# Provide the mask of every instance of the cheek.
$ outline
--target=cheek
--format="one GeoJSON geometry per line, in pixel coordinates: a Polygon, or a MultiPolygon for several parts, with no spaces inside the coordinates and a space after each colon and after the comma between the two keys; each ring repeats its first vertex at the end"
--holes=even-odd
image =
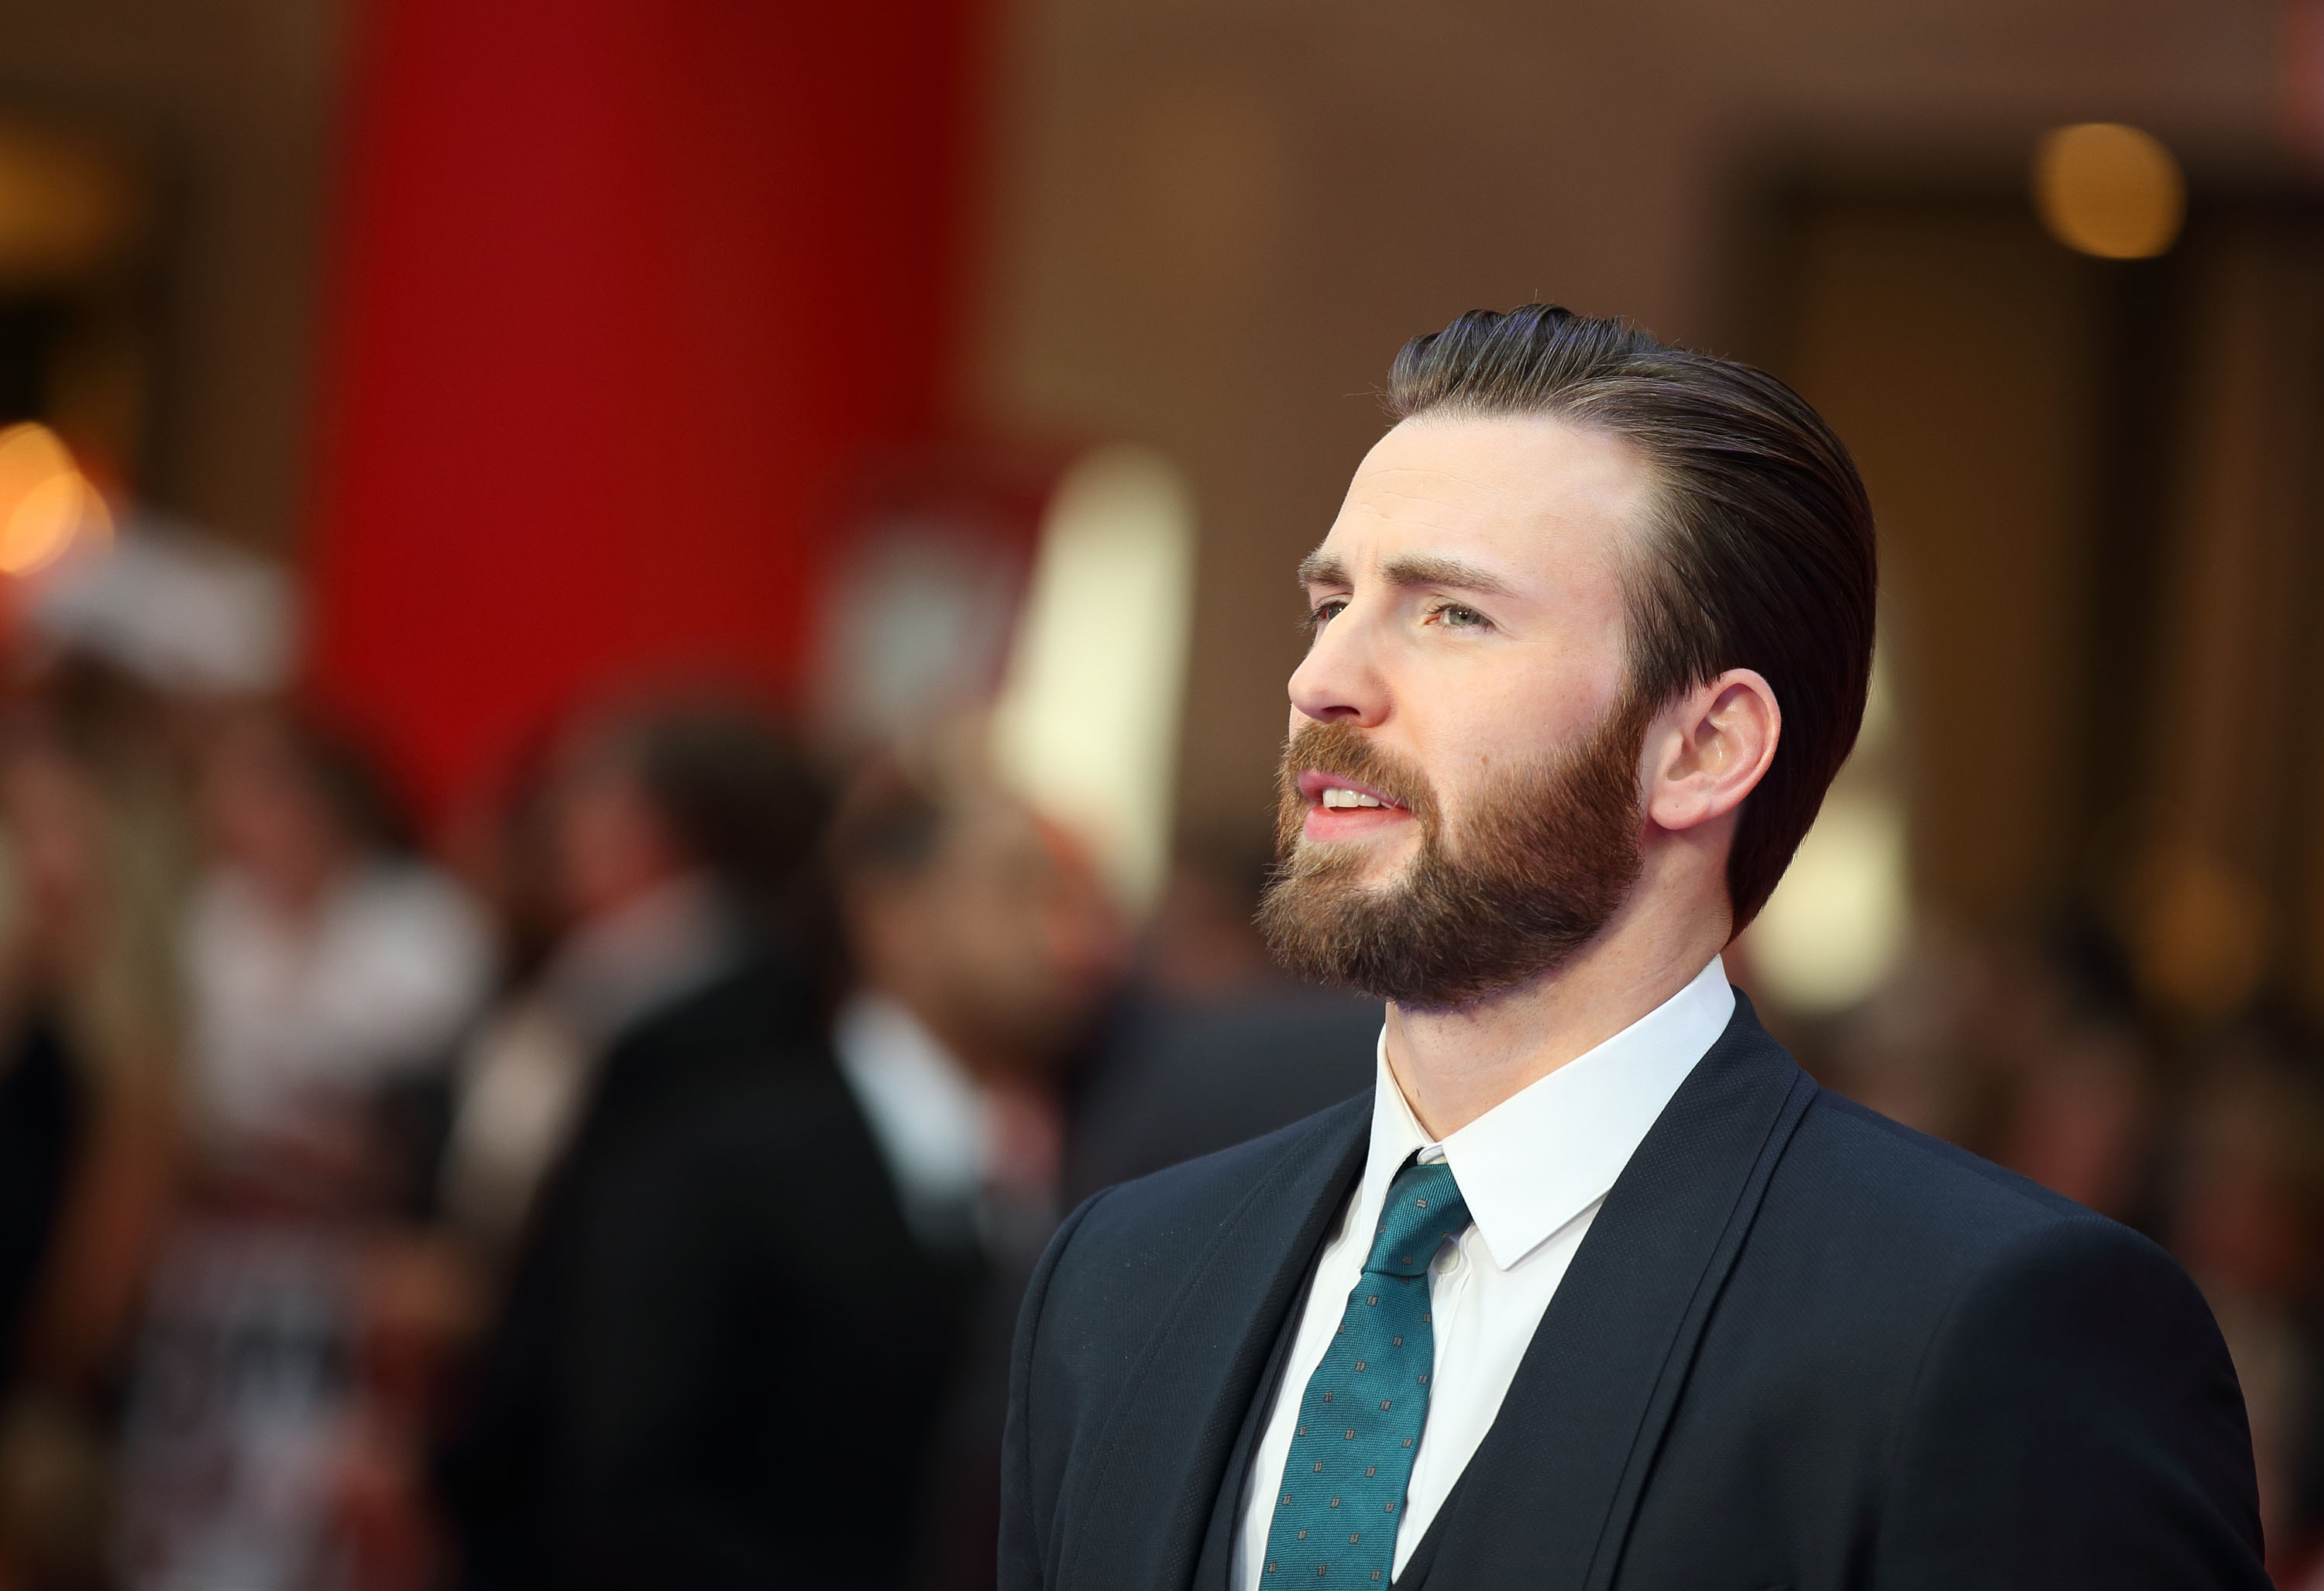
{"type": "Polygon", "coordinates": [[[1476,684],[1465,692],[1449,693],[1422,734],[1420,750],[1447,823],[1457,827],[1481,792],[1506,781],[1511,775],[1541,768],[1585,740],[1614,697],[1614,687],[1563,671],[1536,670],[1492,685],[1476,684]]]}
{"type": "Polygon", "coordinates": [[[957,970],[964,981],[988,989],[1019,988],[1042,964],[1046,922],[1038,899],[1019,889],[989,885],[956,891],[946,902],[942,921],[945,960],[957,970]]]}
{"type": "Polygon", "coordinates": [[[1503,743],[1486,747],[1470,746],[1448,756],[1433,777],[1434,792],[1438,802],[1438,831],[1456,834],[1465,830],[1490,791],[1524,756],[1523,750],[1503,743]]]}
{"type": "Polygon", "coordinates": [[[1449,694],[1425,719],[1415,722],[1416,748],[1432,779],[1447,803],[1458,804],[1459,794],[1513,765],[1530,765],[1554,748],[1565,733],[1561,714],[1536,694],[1484,687],[1449,694]]]}

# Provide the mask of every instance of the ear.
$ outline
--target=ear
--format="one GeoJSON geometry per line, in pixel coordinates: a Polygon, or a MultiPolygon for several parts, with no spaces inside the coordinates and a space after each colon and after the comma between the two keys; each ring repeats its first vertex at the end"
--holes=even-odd
{"type": "Polygon", "coordinates": [[[1781,713],[1772,689],[1756,670],[1734,669],[1675,698],[1655,720],[1646,738],[1646,803],[1648,818],[1664,829],[1681,832],[1718,819],[1737,809],[1770,767],[1780,736],[1781,713]]]}

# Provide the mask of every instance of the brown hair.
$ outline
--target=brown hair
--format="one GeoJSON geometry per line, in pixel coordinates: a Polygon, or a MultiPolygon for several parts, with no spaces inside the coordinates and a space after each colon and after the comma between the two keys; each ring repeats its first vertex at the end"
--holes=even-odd
{"type": "Polygon", "coordinates": [[[1727,869],[1735,930],[1754,918],[1784,870],[1858,734],[1869,683],[1877,579],[1870,503],[1847,449],[1808,404],[1782,382],[1749,366],[1665,344],[1628,324],[1535,303],[1505,313],[1473,311],[1404,345],[1392,367],[1385,404],[1397,421],[1428,414],[1551,416],[1620,437],[1641,452],[1658,480],[1655,533],[1628,589],[1632,688],[1657,704],[1732,667],[1754,668],[1769,682],[1784,716],[1773,765],[1743,806],[1727,869]]]}

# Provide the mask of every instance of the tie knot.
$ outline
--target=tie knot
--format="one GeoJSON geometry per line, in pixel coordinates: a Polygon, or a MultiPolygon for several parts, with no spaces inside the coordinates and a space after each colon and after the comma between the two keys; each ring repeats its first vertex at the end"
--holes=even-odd
{"type": "Polygon", "coordinates": [[[1449,1164],[1409,1164],[1396,1176],[1390,1188],[1365,1271],[1409,1276],[1422,1274],[1442,1242],[1465,1229],[1471,1223],[1469,1213],[1449,1164]]]}

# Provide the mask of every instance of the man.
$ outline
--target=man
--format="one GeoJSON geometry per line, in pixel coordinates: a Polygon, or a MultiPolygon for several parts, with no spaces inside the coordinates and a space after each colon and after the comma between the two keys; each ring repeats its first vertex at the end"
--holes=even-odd
{"type": "Polygon", "coordinates": [[[913,1230],[936,1251],[978,1250],[1024,1281],[1054,1228],[1062,1127],[1061,1074],[1091,1032],[1119,979],[1127,947],[1116,915],[1087,860],[1026,803],[968,766],[880,759],[861,771],[842,805],[829,847],[844,940],[856,982],[834,1024],[838,1058],[898,1182],[913,1230]]]}
{"type": "Polygon", "coordinates": [[[480,1363],[470,1409],[442,1467],[470,1586],[610,1591],[790,1586],[902,1586],[909,1531],[962,1329],[967,1278],[915,1244],[872,1132],[832,1057],[809,935],[822,931],[808,886],[824,811],[813,777],[778,736],[729,708],[652,713],[591,735],[564,768],[549,801],[550,866],[571,926],[547,975],[558,1007],[592,1059],[566,1146],[533,1198],[500,1320],[480,1363]]]}
{"type": "Polygon", "coordinates": [[[1018,1299],[1056,1222],[1064,1071],[1113,992],[1125,947],[1117,918],[1093,869],[1070,841],[963,756],[879,759],[860,772],[841,805],[829,848],[845,943],[857,983],[834,1024],[837,1059],[899,1189],[911,1230],[935,1258],[970,1262],[981,1275],[965,1330],[959,1375],[938,1426],[916,1583],[930,1591],[968,1591],[992,1584],[1010,1346],[1018,1299]]]}
{"type": "Polygon", "coordinates": [[[1001,1559],[1004,1586],[1243,1590],[1314,1583],[1438,1587],[1823,1588],[2264,1586],[2249,1446],[2238,1388],[2207,1309],[2178,1266],[2143,1239],[2039,1188],[1822,1092],[1764,1032],[1722,976],[1719,952],[1769,894],[1857,733],[1869,667],[1876,581],[1870,510],[1846,451],[1796,395],[1757,371],[1659,344],[1627,326],[1540,307],[1465,317],[1399,354],[1387,396],[1397,423],[1360,466],[1337,521],[1303,569],[1315,635],[1292,685],[1279,871],[1262,919],[1287,964],[1386,998],[1375,1091],[1260,1141],[1098,1195],[1062,1228],[1028,1292],[1015,1354],[1001,1559]]]}

